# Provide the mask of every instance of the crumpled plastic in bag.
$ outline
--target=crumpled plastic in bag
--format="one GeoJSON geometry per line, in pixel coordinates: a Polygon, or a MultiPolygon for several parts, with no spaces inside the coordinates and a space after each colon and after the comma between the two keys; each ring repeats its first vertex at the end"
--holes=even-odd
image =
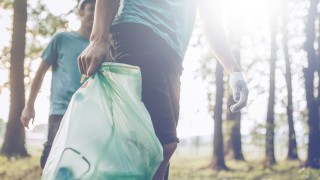
{"type": "Polygon", "coordinates": [[[141,99],[141,75],[139,67],[118,63],[112,63],[108,62],[103,64],[95,75],[87,80],[76,92],[73,96],[54,140],[48,159],[44,168],[42,178],[43,180],[60,179],[87,179],[126,180],[151,180],[163,159],[162,147],[154,131],[150,116],[141,99]]]}

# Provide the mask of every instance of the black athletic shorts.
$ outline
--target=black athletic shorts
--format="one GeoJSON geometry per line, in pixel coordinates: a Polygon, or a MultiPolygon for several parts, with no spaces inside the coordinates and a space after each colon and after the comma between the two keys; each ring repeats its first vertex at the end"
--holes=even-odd
{"type": "Polygon", "coordinates": [[[140,67],[142,78],[142,100],[146,107],[151,117],[156,134],[162,144],[168,144],[174,142],[179,142],[177,135],[176,129],[179,117],[180,82],[180,78],[182,71],[182,59],[158,36],[147,26],[131,23],[124,23],[112,26],[110,32],[111,43],[110,48],[112,59],[117,62],[138,66],[140,67]]]}

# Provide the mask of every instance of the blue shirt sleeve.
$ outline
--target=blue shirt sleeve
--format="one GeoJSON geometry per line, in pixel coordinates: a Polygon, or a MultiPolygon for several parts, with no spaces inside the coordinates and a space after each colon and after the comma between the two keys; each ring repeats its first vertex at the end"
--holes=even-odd
{"type": "Polygon", "coordinates": [[[41,56],[43,60],[44,61],[48,64],[52,65],[55,64],[58,58],[58,51],[59,37],[59,33],[58,33],[53,36],[48,45],[42,54],[42,56],[41,56]]]}

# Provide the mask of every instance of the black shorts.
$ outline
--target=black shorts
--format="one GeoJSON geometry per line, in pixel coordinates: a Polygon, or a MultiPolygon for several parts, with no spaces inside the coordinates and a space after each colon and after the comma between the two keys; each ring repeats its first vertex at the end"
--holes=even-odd
{"type": "Polygon", "coordinates": [[[131,23],[125,23],[112,26],[110,35],[111,37],[111,48],[110,48],[112,59],[120,63],[124,63],[141,67],[140,68],[142,77],[142,100],[146,107],[151,117],[156,134],[162,144],[166,144],[174,142],[179,142],[177,135],[176,129],[179,117],[180,83],[180,78],[182,71],[182,59],[159,37],[149,28],[142,25],[131,23]]]}

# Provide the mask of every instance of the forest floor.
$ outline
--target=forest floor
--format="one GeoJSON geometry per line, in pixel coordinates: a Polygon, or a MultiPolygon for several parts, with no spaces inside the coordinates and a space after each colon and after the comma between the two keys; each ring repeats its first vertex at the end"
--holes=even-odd
{"type": "MultiPolygon", "coordinates": [[[[277,180],[320,180],[320,170],[318,170],[302,167],[303,163],[299,161],[290,161],[284,160],[284,153],[278,153],[277,159],[279,159],[276,165],[269,168],[264,167],[263,162],[263,149],[244,148],[244,154],[247,161],[240,161],[230,160],[230,157],[226,156],[226,164],[229,169],[228,171],[218,171],[208,167],[211,161],[211,146],[201,148],[197,150],[191,148],[187,146],[183,147],[180,147],[173,156],[171,161],[169,177],[170,180],[232,180],[277,180]]],[[[42,149],[41,143],[37,143],[33,144],[29,143],[27,149],[31,156],[28,158],[13,158],[9,159],[5,157],[0,157],[0,180],[34,180],[41,179],[41,170],[39,166],[39,161],[42,149]]]]}
{"type": "MultiPolygon", "coordinates": [[[[320,170],[316,170],[302,167],[300,161],[284,161],[280,162],[271,168],[264,168],[262,164],[263,163],[228,160],[226,163],[229,168],[229,171],[217,171],[210,168],[207,168],[210,157],[206,156],[192,156],[188,157],[184,156],[173,156],[171,163],[169,180],[210,180],[217,179],[221,180],[238,179],[254,179],[258,180],[262,179],[269,180],[316,180],[320,180],[320,170]]],[[[29,158],[19,159],[8,159],[4,157],[0,157],[0,180],[36,180],[41,178],[41,170],[39,166],[39,156],[33,156],[29,158]]]]}

